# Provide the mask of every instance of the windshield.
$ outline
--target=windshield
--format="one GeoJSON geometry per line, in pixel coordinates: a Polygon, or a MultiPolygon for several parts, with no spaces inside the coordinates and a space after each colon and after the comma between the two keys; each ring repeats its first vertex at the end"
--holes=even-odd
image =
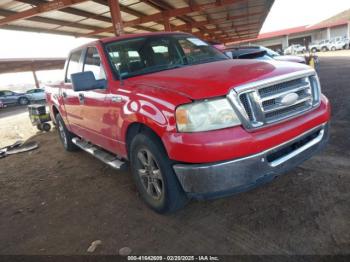
{"type": "Polygon", "coordinates": [[[123,78],[166,70],[172,69],[184,66],[211,62],[230,59],[222,53],[198,38],[187,35],[169,35],[167,36],[156,36],[135,38],[113,42],[106,44],[106,50],[113,69],[117,74],[123,78]]]}

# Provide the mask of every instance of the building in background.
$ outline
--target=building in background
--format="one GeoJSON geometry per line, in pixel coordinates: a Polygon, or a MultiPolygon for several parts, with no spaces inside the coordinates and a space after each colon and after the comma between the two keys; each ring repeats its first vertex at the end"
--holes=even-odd
{"type": "Polygon", "coordinates": [[[325,40],[329,40],[338,37],[343,37],[350,38],[350,9],[349,9],[332,17],[321,22],[313,25],[296,27],[267,33],[259,34],[257,38],[234,43],[234,45],[240,44],[244,44],[261,45],[270,48],[274,50],[283,50],[292,45],[299,44],[308,47],[310,43],[325,40]]]}

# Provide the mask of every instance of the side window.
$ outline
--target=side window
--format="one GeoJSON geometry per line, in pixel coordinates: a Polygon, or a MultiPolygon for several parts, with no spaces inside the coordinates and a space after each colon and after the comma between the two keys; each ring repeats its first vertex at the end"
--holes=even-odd
{"type": "Polygon", "coordinates": [[[107,79],[106,78],[105,72],[101,63],[101,59],[99,55],[98,50],[94,47],[89,47],[87,50],[84,65],[84,71],[89,71],[93,72],[94,75],[97,80],[103,79],[107,79]]]}
{"type": "Polygon", "coordinates": [[[13,94],[13,92],[9,91],[4,91],[4,95],[7,96],[12,96],[13,94]]]}
{"type": "Polygon", "coordinates": [[[81,72],[81,66],[79,63],[82,52],[82,50],[78,50],[78,51],[73,52],[70,57],[66,73],[66,82],[71,82],[71,74],[81,72]]]}
{"type": "Polygon", "coordinates": [[[0,96],[4,96],[4,92],[2,91],[0,91],[0,96]]]}
{"type": "Polygon", "coordinates": [[[29,94],[31,94],[35,92],[35,90],[30,90],[26,92],[29,94]]]}

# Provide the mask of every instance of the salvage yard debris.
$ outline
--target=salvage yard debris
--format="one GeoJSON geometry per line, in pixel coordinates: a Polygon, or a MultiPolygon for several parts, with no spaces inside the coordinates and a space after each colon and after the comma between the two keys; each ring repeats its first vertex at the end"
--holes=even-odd
{"type": "Polygon", "coordinates": [[[119,255],[123,256],[127,256],[131,254],[132,251],[131,248],[127,247],[124,247],[119,250],[119,255]]]}
{"type": "Polygon", "coordinates": [[[97,240],[93,241],[87,250],[87,252],[92,253],[94,252],[99,245],[102,245],[102,241],[100,240],[97,240]]]}
{"type": "Polygon", "coordinates": [[[0,158],[3,158],[9,155],[25,152],[33,150],[37,148],[38,148],[38,143],[34,141],[27,142],[25,143],[22,141],[16,141],[14,144],[4,147],[0,149],[0,158]]]}

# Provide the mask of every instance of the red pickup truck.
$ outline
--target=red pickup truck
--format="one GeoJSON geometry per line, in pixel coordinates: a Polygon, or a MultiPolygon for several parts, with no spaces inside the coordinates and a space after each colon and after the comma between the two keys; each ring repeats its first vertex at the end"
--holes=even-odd
{"type": "Polygon", "coordinates": [[[188,33],[159,33],[128,35],[95,41],[72,51],[66,64],[64,81],[57,85],[47,86],[46,93],[52,117],[56,123],[65,149],[69,151],[81,148],[116,169],[122,169],[128,162],[135,182],[142,198],[151,208],[160,213],[170,212],[182,207],[191,198],[204,199],[224,196],[250,189],[290,170],[315,154],[324,147],[328,139],[328,125],[330,117],[330,106],[326,97],[321,93],[319,80],[314,70],[302,64],[272,61],[246,60],[232,60],[205,42],[188,33]]]}

